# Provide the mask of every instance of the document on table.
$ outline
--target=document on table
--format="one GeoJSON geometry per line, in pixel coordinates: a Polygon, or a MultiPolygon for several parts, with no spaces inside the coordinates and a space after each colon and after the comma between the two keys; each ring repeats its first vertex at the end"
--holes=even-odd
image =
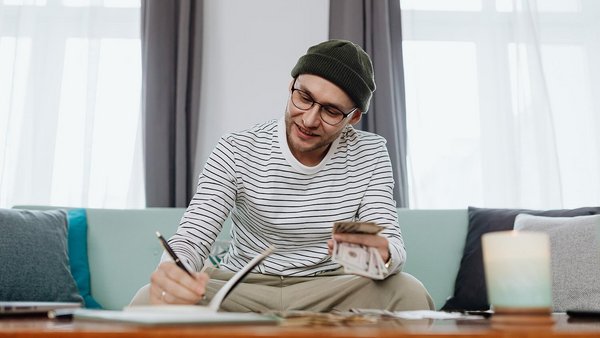
{"type": "Polygon", "coordinates": [[[484,315],[473,315],[456,312],[448,312],[428,310],[399,311],[393,311],[374,309],[351,309],[350,311],[354,313],[366,315],[375,315],[384,316],[402,319],[410,319],[414,320],[425,319],[438,319],[442,320],[449,319],[481,319],[485,317],[484,315]]]}
{"type": "Polygon", "coordinates": [[[194,306],[177,306],[173,305],[168,309],[162,306],[158,306],[155,312],[145,311],[120,311],[79,309],[74,312],[74,320],[106,321],[146,325],[165,325],[188,324],[278,324],[280,319],[274,315],[270,315],[254,313],[237,313],[221,312],[199,311],[196,309],[188,309],[194,306]]]}
{"type": "Polygon", "coordinates": [[[232,277],[214,296],[208,306],[190,305],[182,305],[130,306],[121,311],[78,309],[73,312],[73,319],[78,320],[110,321],[151,325],[184,324],[216,324],[251,323],[274,324],[279,323],[279,317],[272,315],[266,315],[254,313],[237,313],[217,312],[225,298],[240,282],[257,265],[275,250],[274,246],[270,247],[252,260],[232,277]]]}

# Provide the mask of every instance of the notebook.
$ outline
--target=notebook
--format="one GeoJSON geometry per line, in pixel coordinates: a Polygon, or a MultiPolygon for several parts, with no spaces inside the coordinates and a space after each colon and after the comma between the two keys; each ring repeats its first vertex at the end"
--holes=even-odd
{"type": "Polygon", "coordinates": [[[36,314],[45,314],[51,311],[59,309],[73,309],[82,307],[80,303],[72,302],[49,302],[15,301],[0,301],[0,316],[5,315],[13,315],[36,314]]]}
{"type": "Polygon", "coordinates": [[[73,316],[75,320],[111,321],[149,325],[184,324],[219,324],[252,323],[275,324],[279,322],[279,318],[273,315],[268,315],[253,313],[238,313],[218,312],[223,301],[240,282],[263,260],[274,251],[275,247],[269,247],[253,259],[230,279],[215,295],[207,306],[191,305],[165,305],[131,306],[125,307],[123,311],[94,310],[86,309],[78,309],[74,311],[73,316]]]}

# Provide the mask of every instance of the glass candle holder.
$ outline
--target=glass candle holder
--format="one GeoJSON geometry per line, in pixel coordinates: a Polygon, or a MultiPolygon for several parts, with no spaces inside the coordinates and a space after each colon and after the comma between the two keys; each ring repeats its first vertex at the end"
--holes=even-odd
{"type": "Polygon", "coordinates": [[[502,231],[483,234],[482,239],[483,259],[488,299],[495,313],[528,313],[532,314],[539,313],[550,314],[552,306],[552,284],[549,236],[545,233],[539,232],[515,231],[502,231]]]}

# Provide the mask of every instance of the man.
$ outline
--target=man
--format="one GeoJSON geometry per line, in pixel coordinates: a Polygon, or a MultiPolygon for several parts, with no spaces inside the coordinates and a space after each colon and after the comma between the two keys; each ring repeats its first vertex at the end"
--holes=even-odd
{"type": "Polygon", "coordinates": [[[263,261],[222,303],[222,310],[236,312],[303,310],[325,312],[335,310],[346,311],[352,308],[375,308],[391,310],[433,309],[432,301],[422,284],[411,276],[400,271],[406,257],[403,241],[397,221],[391,166],[384,139],[377,135],[357,130],[352,127],[368,109],[375,86],[371,59],[359,46],[344,40],[330,40],[309,48],[306,54],[300,58],[291,73],[290,94],[284,118],[259,125],[251,129],[223,136],[210,156],[199,179],[198,187],[176,233],[169,242],[183,263],[194,272],[192,277],[165,258],[151,277],[150,303],[194,304],[208,301],[232,275],[271,244],[278,249],[263,261]],[[344,269],[330,259],[334,240],[375,247],[388,267],[388,274],[380,281],[344,273],[344,269]],[[211,247],[228,215],[233,220],[231,245],[218,268],[209,267],[201,273],[211,247]],[[332,222],[354,220],[375,222],[386,228],[378,235],[336,234],[332,237],[332,222]]]}

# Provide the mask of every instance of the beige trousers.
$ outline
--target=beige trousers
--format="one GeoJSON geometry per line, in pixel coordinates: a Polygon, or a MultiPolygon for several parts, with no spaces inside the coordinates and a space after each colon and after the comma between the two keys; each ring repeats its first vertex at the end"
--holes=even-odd
{"type": "MultiPolygon", "coordinates": [[[[328,272],[315,277],[287,277],[257,274],[249,274],[227,297],[221,306],[221,310],[232,312],[247,312],[292,311],[297,310],[318,312],[347,311],[352,308],[371,309],[383,309],[392,311],[411,310],[435,310],[432,299],[423,285],[414,277],[406,273],[398,273],[380,281],[358,276],[343,273],[343,268],[334,271],[328,272]]],[[[205,270],[211,278],[207,286],[207,298],[203,303],[208,303],[219,289],[232,277],[233,273],[210,267],[205,270]]]]}

